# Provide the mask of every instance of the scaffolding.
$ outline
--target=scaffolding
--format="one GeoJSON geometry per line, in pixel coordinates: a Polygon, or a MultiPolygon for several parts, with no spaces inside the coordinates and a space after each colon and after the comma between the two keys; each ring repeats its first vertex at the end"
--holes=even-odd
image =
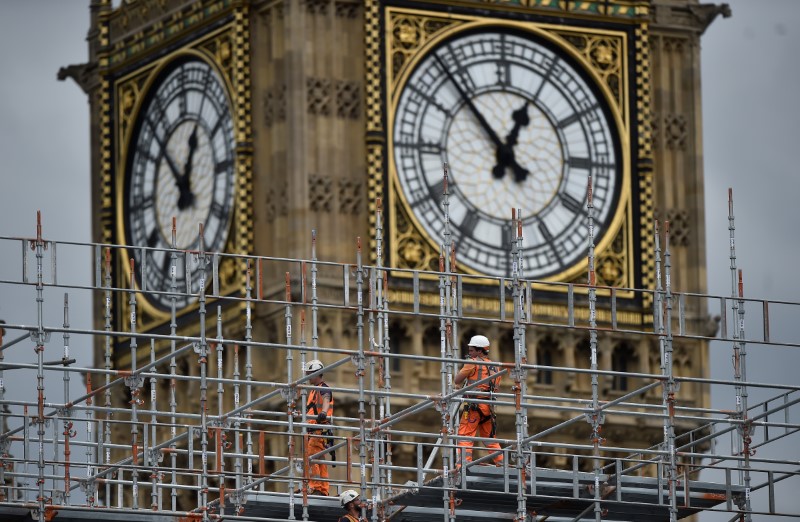
{"type": "MultiPolygon", "coordinates": [[[[676,520],[701,511],[724,511],[729,519],[748,521],[773,516],[799,517],[775,491],[784,480],[799,490],[800,461],[760,457],[755,450],[796,438],[800,426],[789,418],[800,400],[800,387],[747,381],[746,349],[753,344],[799,348],[799,342],[771,337],[776,308],[795,317],[798,303],[744,298],[742,271],[736,265],[733,206],[730,195],[731,296],[714,296],[673,291],[669,223],[654,223],[656,284],[652,289],[605,288],[595,285],[593,238],[588,250],[587,284],[547,283],[525,279],[521,258],[523,230],[515,210],[510,277],[476,277],[456,272],[456,247],[446,224],[438,273],[383,267],[382,208],[378,201],[373,264],[367,264],[360,239],[355,241],[352,264],[321,261],[316,258],[317,234],[311,231],[311,259],[293,259],[204,252],[202,226],[196,251],[159,251],[171,273],[169,321],[161,331],[137,331],[137,311],[145,294],[157,293],[139,284],[154,267],[130,265],[128,286],[112,287],[112,259],[129,251],[117,245],[44,240],[40,218],[34,238],[0,237],[0,248],[22,254],[0,285],[29,288],[38,311],[35,324],[6,324],[0,352],[0,382],[8,383],[14,372],[36,372],[37,397],[12,400],[0,383],[3,424],[0,439],[0,515],[5,520],[95,519],[102,520],[333,520],[343,511],[335,498],[307,494],[308,464],[313,461],[337,466],[330,479],[332,494],[356,488],[366,502],[361,513],[368,521],[445,521],[676,520]],[[514,360],[498,363],[511,388],[492,397],[499,416],[513,417],[514,434],[497,436],[505,458],[501,467],[485,466],[492,453],[464,464],[458,442],[458,408],[468,402],[487,402],[469,395],[480,382],[458,389],[453,380],[464,359],[455,341],[462,323],[502,324],[513,330],[514,360]],[[326,358],[325,371],[350,376],[332,385],[337,405],[330,448],[315,455],[302,454],[311,425],[302,406],[313,387],[304,371],[308,359],[326,358]],[[590,363],[587,369],[530,363],[525,335],[540,328],[576,331],[589,335],[590,363]],[[735,365],[731,379],[688,377],[673,372],[673,342],[677,339],[726,343],[735,365]],[[651,339],[659,349],[660,373],[618,371],[598,365],[598,341],[614,332],[651,339]],[[439,356],[399,353],[393,346],[390,323],[396,318],[412,316],[439,323],[439,356]],[[603,426],[629,417],[663,425],[663,433],[646,448],[618,445],[604,438],[603,426]],[[591,392],[583,398],[536,395],[534,374],[582,373],[591,379],[591,392]],[[439,366],[439,389],[432,393],[393,387],[397,360],[439,366]],[[681,405],[680,385],[730,388],[734,410],[681,405]],[[70,295],[85,293],[101,306],[103,328],[75,328],[70,325],[70,295]],[[352,346],[321,346],[317,319],[325,313],[339,313],[352,331],[352,346]],[[94,281],[81,285],[59,270],[62,251],[84,251],[94,259],[94,281]],[[284,315],[285,338],[269,343],[254,336],[255,310],[284,315]],[[231,257],[240,268],[245,291],[240,295],[219,295],[220,264],[231,257]],[[253,368],[253,355],[262,350],[285,366],[285,381],[262,381],[253,368]],[[650,320],[637,325],[618,320],[620,311],[631,301],[652,304],[650,320]],[[605,377],[643,384],[608,400],[598,383],[605,377]],[[102,368],[76,364],[74,338],[81,339],[80,350],[101,350],[102,368]],[[720,312],[716,333],[686,315],[691,307],[720,312]],[[564,420],[529,434],[529,416],[546,409],[564,420]],[[588,422],[592,436],[586,444],[558,442],[558,436],[588,422]],[[555,319],[536,308],[538,295],[564,303],[564,316],[555,319]],[[28,363],[5,363],[3,354],[31,345],[36,358],[28,363]],[[45,321],[43,308],[47,300],[63,301],[63,323],[45,321]],[[426,431],[408,431],[404,422],[424,414],[439,420],[426,431]],[[479,299],[498,304],[474,311],[463,300],[476,287],[479,299]],[[544,468],[536,462],[551,454],[566,458],[566,469],[544,468]],[[54,376],[62,377],[64,401],[46,402],[46,391],[58,386],[54,376]],[[183,385],[195,385],[198,400],[181,403],[176,392],[183,385]],[[63,338],[61,359],[47,360],[45,346],[63,338]],[[197,375],[181,374],[178,361],[191,356],[197,375]],[[747,400],[749,389],[765,390],[769,398],[755,404],[747,400]],[[70,381],[79,379],[87,391],[78,397],[70,397],[70,381]],[[393,284],[411,297],[398,304],[390,298],[393,284]],[[111,306],[116,296],[124,296],[126,315],[111,306]],[[115,368],[123,349],[129,350],[129,366],[115,368]],[[194,509],[179,509],[179,497],[193,498],[194,509]],[[660,403],[643,400],[648,392],[661,390],[660,403]],[[413,456],[411,464],[393,458],[401,453],[413,456]],[[119,390],[125,390],[128,399],[120,405],[119,390]],[[175,303],[191,302],[187,313],[175,303]],[[424,296],[439,293],[434,305],[424,296]]],[[[587,226],[594,231],[590,191],[587,226]]]]}

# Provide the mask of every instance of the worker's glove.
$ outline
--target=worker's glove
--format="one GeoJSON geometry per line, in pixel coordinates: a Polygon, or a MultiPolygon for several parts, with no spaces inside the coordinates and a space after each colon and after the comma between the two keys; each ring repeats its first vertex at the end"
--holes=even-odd
{"type": "Polygon", "coordinates": [[[326,412],[320,412],[317,416],[316,420],[318,424],[319,423],[323,423],[327,420],[327,416],[326,412]]]}

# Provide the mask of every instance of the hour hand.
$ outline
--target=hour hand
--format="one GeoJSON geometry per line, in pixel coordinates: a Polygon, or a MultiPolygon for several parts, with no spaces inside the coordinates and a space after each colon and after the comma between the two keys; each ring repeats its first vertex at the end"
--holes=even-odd
{"type": "Polygon", "coordinates": [[[496,159],[497,157],[497,163],[493,169],[493,174],[495,178],[502,178],[506,168],[511,168],[514,174],[515,181],[519,183],[525,180],[530,172],[518,164],[515,158],[514,147],[517,143],[519,134],[521,128],[526,126],[530,123],[530,119],[528,115],[528,101],[524,102],[523,106],[513,112],[512,117],[514,124],[506,138],[506,142],[497,148],[496,159]]]}
{"type": "Polygon", "coordinates": [[[195,124],[194,128],[189,138],[188,143],[189,150],[185,164],[183,174],[177,182],[178,188],[180,193],[177,206],[180,211],[193,205],[194,201],[194,195],[191,190],[191,174],[193,158],[197,145],[197,125],[195,124]]]}

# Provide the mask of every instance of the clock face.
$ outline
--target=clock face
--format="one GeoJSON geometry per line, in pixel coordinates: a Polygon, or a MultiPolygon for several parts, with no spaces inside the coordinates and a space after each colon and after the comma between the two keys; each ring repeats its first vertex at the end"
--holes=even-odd
{"type": "MultiPolygon", "coordinates": [[[[148,247],[154,250],[131,248],[140,287],[144,262],[145,289],[168,293],[172,284],[172,253],[160,249],[199,250],[199,225],[203,225],[204,250],[221,251],[226,245],[232,216],[235,181],[234,135],[230,106],[224,84],[217,72],[203,60],[192,59],[179,62],[163,73],[147,96],[138,117],[128,154],[128,172],[125,183],[125,224],[128,243],[134,247],[148,247]],[[172,236],[173,217],[176,223],[175,245],[172,236]]],[[[199,274],[196,256],[178,253],[175,268],[177,291],[182,294],[187,293],[186,272],[191,271],[192,288],[187,291],[197,294],[203,274],[199,274]]],[[[150,294],[150,300],[163,309],[172,304],[172,295],[150,294]]],[[[188,304],[190,297],[180,294],[175,302],[179,307],[188,304]]]]}
{"type": "Polygon", "coordinates": [[[437,45],[416,64],[397,95],[392,132],[393,158],[399,194],[425,234],[436,244],[443,243],[445,216],[441,204],[443,188],[443,163],[449,163],[449,218],[460,265],[473,273],[507,277],[511,270],[512,209],[520,209],[524,235],[523,266],[524,276],[541,279],[560,274],[586,258],[589,234],[586,205],[589,179],[592,175],[596,241],[613,219],[622,183],[617,141],[618,133],[602,96],[571,61],[529,33],[505,31],[499,28],[459,34],[437,45]]]}

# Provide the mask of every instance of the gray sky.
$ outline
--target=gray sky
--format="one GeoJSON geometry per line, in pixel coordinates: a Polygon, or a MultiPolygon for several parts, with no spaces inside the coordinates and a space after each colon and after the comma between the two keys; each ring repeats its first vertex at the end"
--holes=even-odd
{"type": "MultiPolygon", "coordinates": [[[[704,149],[706,185],[706,216],[709,292],[720,295],[731,294],[728,254],[727,187],[735,189],[738,264],[744,271],[746,296],[800,301],[800,279],[797,264],[800,257],[796,212],[800,183],[796,170],[800,133],[800,103],[797,95],[800,75],[800,2],[793,0],[732,0],[733,18],[716,20],[702,39],[704,149]]],[[[56,82],[58,67],[87,60],[88,1],[0,0],[0,144],[0,236],[35,236],[37,208],[42,210],[45,238],[81,242],[90,242],[88,99],[73,82],[56,82]]],[[[799,349],[752,346],[748,347],[748,380],[798,384],[799,349]]],[[[36,298],[31,288],[1,286],[0,291],[0,317],[13,324],[36,324],[36,298]]],[[[71,273],[59,272],[59,282],[86,284],[92,275],[89,253],[66,248],[57,252],[61,263],[72,263],[71,273]]],[[[788,307],[773,309],[772,336],[781,340],[800,339],[795,311],[788,307]]],[[[5,372],[8,398],[35,398],[34,372],[5,372]]],[[[0,279],[16,278],[21,262],[20,247],[0,241],[0,279]]],[[[70,291],[72,327],[91,327],[87,295],[78,290],[70,291]]],[[[719,345],[712,349],[712,377],[731,379],[730,345],[719,345]]],[[[798,487],[798,480],[779,488],[778,509],[800,514],[800,498],[789,493],[798,487]]],[[[63,291],[48,294],[44,320],[51,325],[61,323],[63,291]]],[[[797,442],[758,452],[758,457],[775,456],[800,460],[797,442]]],[[[74,335],[70,340],[71,353],[87,365],[90,358],[90,341],[74,335]]],[[[30,342],[9,349],[6,361],[34,361],[30,342]]],[[[45,360],[60,359],[64,343],[59,336],[47,344],[45,360]]],[[[733,394],[713,392],[715,407],[734,409],[733,394]]],[[[48,380],[49,400],[60,400],[58,379],[48,380]]],[[[703,521],[728,520],[724,515],[705,515],[703,521]]],[[[751,404],[764,394],[752,391],[751,404]]],[[[81,385],[75,385],[71,395],[81,393],[81,385]]]]}

